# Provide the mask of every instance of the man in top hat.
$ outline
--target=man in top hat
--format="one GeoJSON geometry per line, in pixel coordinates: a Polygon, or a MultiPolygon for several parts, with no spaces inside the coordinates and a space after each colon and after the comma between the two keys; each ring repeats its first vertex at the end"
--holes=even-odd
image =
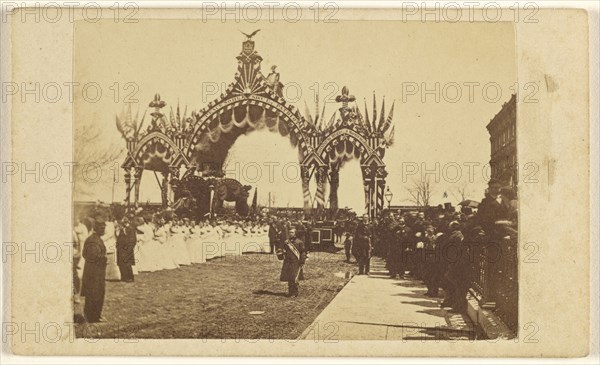
{"type": "Polygon", "coordinates": [[[301,270],[306,260],[307,255],[304,243],[300,237],[303,237],[304,233],[302,232],[298,233],[296,227],[291,226],[289,230],[289,238],[284,242],[282,247],[278,248],[278,257],[283,257],[283,264],[280,276],[280,281],[288,282],[288,297],[297,297],[299,293],[299,285],[298,281],[301,270]]]}
{"type": "Polygon", "coordinates": [[[85,264],[83,273],[81,297],[85,297],[84,315],[87,322],[92,323],[101,321],[101,315],[104,301],[105,291],[105,280],[107,261],[107,257],[106,248],[101,238],[105,230],[105,218],[97,216],[93,224],[93,229],[91,235],[86,239],[82,254],[85,259],[85,264]]]}
{"type": "Polygon", "coordinates": [[[134,282],[134,276],[132,266],[135,265],[135,256],[134,252],[137,241],[136,230],[134,226],[132,225],[133,215],[129,214],[123,218],[118,230],[116,245],[117,257],[117,262],[121,275],[121,280],[125,282],[134,282]]]}

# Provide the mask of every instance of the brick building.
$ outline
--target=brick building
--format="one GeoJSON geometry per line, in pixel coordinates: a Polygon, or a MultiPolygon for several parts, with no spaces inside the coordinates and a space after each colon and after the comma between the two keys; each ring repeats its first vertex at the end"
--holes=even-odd
{"type": "Polygon", "coordinates": [[[514,93],[508,102],[504,103],[501,109],[494,117],[486,127],[490,134],[491,150],[491,158],[490,162],[491,170],[491,178],[499,181],[504,185],[516,187],[518,182],[517,148],[516,143],[516,96],[514,93]]]}

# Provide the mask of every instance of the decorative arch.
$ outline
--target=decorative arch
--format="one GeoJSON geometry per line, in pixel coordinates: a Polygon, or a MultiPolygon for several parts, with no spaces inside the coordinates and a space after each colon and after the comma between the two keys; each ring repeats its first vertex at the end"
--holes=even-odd
{"type": "Polygon", "coordinates": [[[312,214],[314,200],[317,206],[316,212],[320,215],[326,205],[325,191],[330,186],[330,211],[337,211],[337,190],[339,183],[339,168],[345,161],[355,158],[360,160],[365,194],[365,211],[373,218],[383,209],[383,195],[386,173],[383,161],[385,149],[393,143],[393,104],[389,115],[385,119],[385,100],[381,106],[381,113],[377,114],[376,99],[373,95],[372,122],[365,104],[364,116],[354,103],[356,98],[345,87],[335,101],[342,104],[327,123],[319,119],[318,110],[314,120],[311,115],[304,116],[283,98],[283,85],[274,65],[266,78],[261,71],[262,57],[255,51],[253,37],[258,32],[253,32],[242,44],[242,50],[237,57],[238,65],[234,80],[223,94],[203,108],[188,115],[186,108],[182,114],[179,105],[166,116],[162,110],[166,105],[157,93],[148,106],[153,109],[151,123],[146,130],[142,131],[145,115],[140,121],[130,113],[117,116],[117,128],[126,141],[128,154],[123,164],[127,188],[126,203],[130,203],[130,190],[135,187],[135,205],[138,201],[141,173],[146,168],[163,174],[162,192],[164,206],[168,204],[170,182],[177,185],[182,165],[187,171],[185,175],[217,176],[222,173],[223,163],[231,147],[240,135],[257,130],[266,129],[286,137],[297,150],[301,171],[304,206],[307,215],[312,214]],[[314,177],[317,183],[317,191],[313,200],[308,188],[310,182],[314,177]]]}

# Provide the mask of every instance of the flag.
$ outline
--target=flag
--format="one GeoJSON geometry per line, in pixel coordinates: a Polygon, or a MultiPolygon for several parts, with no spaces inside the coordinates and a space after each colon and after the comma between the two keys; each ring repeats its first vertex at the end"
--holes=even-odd
{"type": "Polygon", "coordinates": [[[256,213],[257,211],[257,188],[255,188],[254,194],[252,202],[252,206],[251,211],[252,209],[252,213],[256,213]]]}
{"type": "Polygon", "coordinates": [[[445,191],[444,190],[443,197],[444,198],[448,198],[448,193],[445,191]]]}

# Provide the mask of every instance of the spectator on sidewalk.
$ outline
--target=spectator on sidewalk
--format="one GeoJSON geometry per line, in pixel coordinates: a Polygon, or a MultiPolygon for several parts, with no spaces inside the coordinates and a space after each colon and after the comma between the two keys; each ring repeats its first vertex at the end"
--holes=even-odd
{"type": "Polygon", "coordinates": [[[352,253],[355,257],[357,261],[359,267],[359,271],[358,275],[369,274],[370,269],[371,247],[371,242],[367,228],[364,223],[360,222],[358,225],[354,235],[354,240],[352,249],[352,253]]]}
{"type": "Polygon", "coordinates": [[[412,240],[412,230],[406,226],[404,218],[400,218],[396,227],[395,228],[394,236],[390,243],[390,248],[388,258],[388,264],[391,278],[394,278],[398,275],[403,276],[406,269],[406,259],[410,243],[412,240]]]}
{"type": "Polygon", "coordinates": [[[437,258],[436,241],[437,237],[433,226],[429,225],[426,230],[423,240],[423,250],[422,254],[423,270],[423,278],[424,282],[427,286],[427,293],[424,295],[431,297],[437,297],[439,289],[439,276],[436,272],[437,268],[437,258]]]}
{"type": "Polygon", "coordinates": [[[443,258],[447,263],[446,271],[444,275],[445,287],[445,300],[441,303],[441,307],[451,307],[458,312],[466,310],[466,292],[468,289],[468,283],[466,279],[466,274],[468,270],[468,253],[463,244],[464,236],[460,230],[460,223],[457,221],[452,221],[449,225],[450,234],[441,252],[443,258]]]}

